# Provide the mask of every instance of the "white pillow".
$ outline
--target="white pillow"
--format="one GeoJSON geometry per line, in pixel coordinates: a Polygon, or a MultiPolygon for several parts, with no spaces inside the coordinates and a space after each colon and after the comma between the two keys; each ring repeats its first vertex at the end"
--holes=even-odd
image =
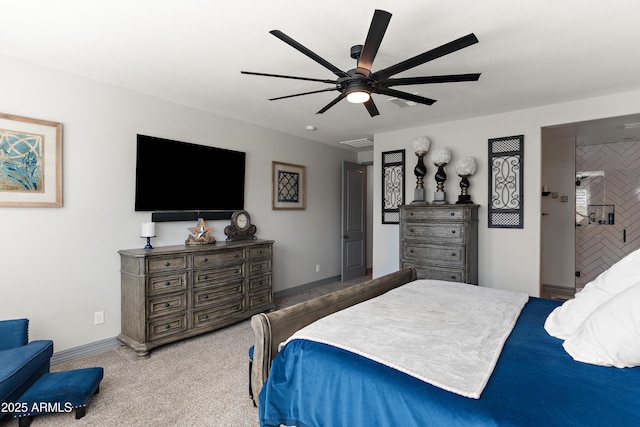
{"type": "Polygon", "coordinates": [[[575,298],[567,301],[552,311],[545,321],[544,327],[549,334],[560,339],[565,339],[573,333],[592,312],[608,300],[636,283],[640,280],[640,248],[623,258],[586,285],[582,291],[576,294],[575,298]]]}
{"type": "Polygon", "coordinates": [[[640,282],[615,296],[595,310],[563,344],[566,351],[577,361],[598,365],[622,368],[627,367],[640,366],[640,282]]]}

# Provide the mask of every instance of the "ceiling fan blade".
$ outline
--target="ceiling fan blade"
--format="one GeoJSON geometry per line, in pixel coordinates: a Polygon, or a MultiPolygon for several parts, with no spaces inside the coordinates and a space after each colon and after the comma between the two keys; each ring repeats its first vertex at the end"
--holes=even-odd
{"type": "Polygon", "coordinates": [[[407,100],[427,105],[431,105],[436,102],[436,100],[412,94],[405,92],[387,88],[381,88],[376,91],[377,93],[386,95],[407,100]]]}
{"type": "Polygon", "coordinates": [[[376,116],[380,114],[373,100],[373,98],[370,98],[369,100],[364,103],[364,105],[369,113],[371,117],[372,117],[376,116]]]}
{"type": "Polygon", "coordinates": [[[414,77],[404,78],[393,78],[382,81],[381,84],[387,87],[391,86],[425,84],[459,82],[476,81],[480,78],[480,73],[473,73],[471,74],[445,75],[439,76],[414,77]]]}
{"type": "Polygon", "coordinates": [[[324,107],[315,114],[322,114],[332,107],[344,98],[346,97],[345,95],[341,93],[341,94],[324,107]]]}
{"type": "Polygon", "coordinates": [[[331,91],[340,90],[338,89],[334,87],[335,88],[329,88],[313,91],[284,96],[268,99],[271,101],[289,98],[294,97],[311,94],[324,92],[331,91]]]}
{"type": "Polygon", "coordinates": [[[336,82],[335,80],[319,79],[294,76],[282,75],[276,74],[262,73],[245,71],[241,71],[241,74],[272,77],[291,79],[320,82],[330,84],[335,84],[336,82]]]}
{"type": "Polygon", "coordinates": [[[375,10],[366,40],[363,47],[357,63],[356,73],[358,73],[368,77],[371,72],[371,67],[379,48],[391,18],[391,13],[381,10],[375,10]]]}
{"type": "Polygon", "coordinates": [[[304,46],[282,32],[278,30],[271,30],[270,33],[318,63],[331,71],[339,77],[349,77],[349,75],[310,50],[304,46]]]}
{"type": "Polygon", "coordinates": [[[477,37],[472,33],[450,42],[394,65],[374,73],[380,79],[385,79],[399,73],[415,67],[430,61],[459,50],[479,42],[478,41],[477,37]]]}

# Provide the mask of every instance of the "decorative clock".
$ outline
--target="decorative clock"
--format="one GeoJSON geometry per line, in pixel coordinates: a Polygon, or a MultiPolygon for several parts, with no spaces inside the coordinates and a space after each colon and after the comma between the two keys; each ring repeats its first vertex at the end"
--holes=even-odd
{"type": "Polygon", "coordinates": [[[227,237],[227,240],[242,240],[255,239],[256,227],[255,225],[251,224],[250,215],[244,210],[233,211],[230,225],[225,227],[224,232],[227,237]]]}

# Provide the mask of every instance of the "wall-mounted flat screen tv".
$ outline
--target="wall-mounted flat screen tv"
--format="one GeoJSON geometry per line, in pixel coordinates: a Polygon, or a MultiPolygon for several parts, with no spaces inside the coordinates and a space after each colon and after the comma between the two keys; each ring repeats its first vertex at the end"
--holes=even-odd
{"type": "Polygon", "coordinates": [[[246,153],[237,151],[137,134],[137,145],[135,211],[231,211],[244,209],[245,163],[246,153]]]}

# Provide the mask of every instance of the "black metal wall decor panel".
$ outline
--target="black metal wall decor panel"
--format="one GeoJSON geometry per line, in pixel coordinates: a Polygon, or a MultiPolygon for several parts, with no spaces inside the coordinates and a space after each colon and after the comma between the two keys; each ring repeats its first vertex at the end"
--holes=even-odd
{"type": "Polygon", "coordinates": [[[405,149],[392,151],[382,152],[382,224],[399,224],[400,213],[399,212],[399,206],[403,204],[405,199],[405,149]]]}
{"type": "Polygon", "coordinates": [[[523,203],[524,199],[523,190],[524,135],[489,139],[488,144],[488,150],[490,170],[489,177],[489,201],[488,228],[523,228],[523,203]]]}

